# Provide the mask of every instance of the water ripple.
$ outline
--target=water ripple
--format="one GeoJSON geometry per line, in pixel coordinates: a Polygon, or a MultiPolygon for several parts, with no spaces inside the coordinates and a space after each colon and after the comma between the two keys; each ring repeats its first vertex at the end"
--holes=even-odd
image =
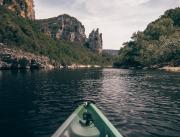
{"type": "Polygon", "coordinates": [[[74,101],[80,99],[92,99],[96,100],[97,105],[121,133],[126,137],[179,137],[180,133],[180,74],[176,73],[171,73],[159,71],[146,71],[115,69],[92,69],[86,70],[36,71],[0,71],[0,123],[1,135],[4,137],[14,136],[21,137],[49,137],[64,121],[74,110],[77,106],[73,104],[74,101]]]}

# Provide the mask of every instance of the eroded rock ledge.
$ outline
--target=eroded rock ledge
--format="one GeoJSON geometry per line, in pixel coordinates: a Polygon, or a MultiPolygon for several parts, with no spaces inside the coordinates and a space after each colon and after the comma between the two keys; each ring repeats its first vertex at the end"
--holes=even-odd
{"type": "Polygon", "coordinates": [[[49,69],[53,69],[54,67],[51,62],[49,58],[45,56],[39,56],[26,52],[25,52],[21,50],[12,49],[4,47],[0,47],[0,67],[1,71],[3,69],[42,69],[40,68],[49,69]]]}

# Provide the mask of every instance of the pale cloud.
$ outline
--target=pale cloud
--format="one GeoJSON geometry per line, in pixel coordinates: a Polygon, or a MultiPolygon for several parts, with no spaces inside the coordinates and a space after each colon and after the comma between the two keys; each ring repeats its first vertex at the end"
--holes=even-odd
{"type": "Polygon", "coordinates": [[[93,28],[94,29],[98,27],[103,34],[104,49],[119,49],[122,45],[123,42],[130,40],[132,33],[141,30],[145,29],[148,23],[156,19],[163,14],[165,10],[176,7],[180,6],[179,0],[35,0],[35,4],[36,16],[38,18],[47,18],[57,16],[65,13],[75,17],[79,20],[85,25],[87,37],[93,28]]]}

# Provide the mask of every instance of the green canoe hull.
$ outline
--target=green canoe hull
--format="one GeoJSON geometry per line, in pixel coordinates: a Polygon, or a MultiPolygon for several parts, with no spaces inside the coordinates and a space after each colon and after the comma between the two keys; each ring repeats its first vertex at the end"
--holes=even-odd
{"type": "Polygon", "coordinates": [[[117,130],[103,114],[94,104],[91,103],[85,107],[85,105],[84,104],[79,106],[71,115],[63,124],[52,136],[53,137],[122,137],[122,136],[117,130]],[[83,113],[86,112],[87,112],[91,114],[92,116],[93,122],[91,125],[87,126],[83,126],[79,121],[83,119],[83,113]]]}

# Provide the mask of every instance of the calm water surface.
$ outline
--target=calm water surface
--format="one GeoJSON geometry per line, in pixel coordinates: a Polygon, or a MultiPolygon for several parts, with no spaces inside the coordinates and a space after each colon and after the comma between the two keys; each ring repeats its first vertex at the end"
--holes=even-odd
{"type": "Polygon", "coordinates": [[[95,70],[78,70],[28,71],[0,71],[0,137],[50,137],[52,134],[64,121],[73,111],[77,107],[72,103],[76,100],[81,99],[92,99],[96,100],[98,106],[121,133],[126,137],[180,137],[180,73],[171,73],[159,71],[146,71],[111,69],[99,69],[95,70]]]}

